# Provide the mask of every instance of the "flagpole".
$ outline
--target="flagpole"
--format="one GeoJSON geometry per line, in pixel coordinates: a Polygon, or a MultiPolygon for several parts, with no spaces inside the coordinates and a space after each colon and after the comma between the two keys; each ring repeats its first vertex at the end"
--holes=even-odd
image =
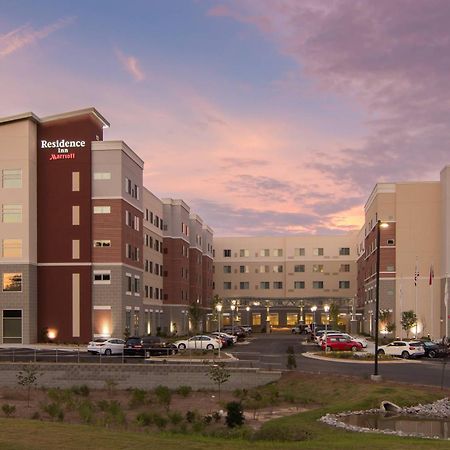
{"type": "Polygon", "coordinates": [[[403,310],[403,293],[402,278],[400,274],[400,293],[399,291],[400,297],[400,339],[402,339],[403,335],[403,328],[401,325],[402,316],[403,310]]]}
{"type": "Polygon", "coordinates": [[[418,267],[417,256],[416,259],[415,278],[415,308],[416,320],[416,324],[415,329],[416,327],[415,337],[417,340],[418,336],[418,297],[417,284],[419,276],[418,267]]]}

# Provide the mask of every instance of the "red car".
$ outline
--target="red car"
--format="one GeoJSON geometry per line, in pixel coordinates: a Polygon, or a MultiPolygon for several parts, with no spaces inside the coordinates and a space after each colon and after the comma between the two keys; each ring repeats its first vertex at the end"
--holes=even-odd
{"type": "MultiPolygon", "coordinates": [[[[327,337],[326,348],[327,351],[358,351],[362,349],[362,345],[360,342],[354,341],[345,337],[337,336],[331,336],[327,337]]],[[[325,350],[325,342],[322,342],[322,350],[325,350]]]]}

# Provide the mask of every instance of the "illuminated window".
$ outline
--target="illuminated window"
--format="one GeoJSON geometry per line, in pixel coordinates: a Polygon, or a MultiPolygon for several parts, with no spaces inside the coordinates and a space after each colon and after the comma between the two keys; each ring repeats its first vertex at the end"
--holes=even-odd
{"type": "Polygon", "coordinates": [[[287,321],[287,325],[290,326],[296,325],[298,322],[298,315],[295,313],[288,313],[286,316],[287,321]]]}
{"type": "Polygon", "coordinates": [[[107,214],[111,213],[111,207],[109,206],[94,206],[93,210],[94,214],[107,214]]]}
{"type": "Polygon", "coordinates": [[[278,326],[279,324],[279,314],[277,313],[270,313],[269,316],[270,325],[273,326],[278,326]]]}
{"type": "Polygon", "coordinates": [[[2,173],[2,187],[5,188],[21,188],[22,186],[22,170],[20,169],[4,169],[2,173]]]}
{"type": "Polygon", "coordinates": [[[94,172],[93,179],[96,180],[110,180],[111,178],[111,173],[109,172],[94,172]]]}
{"type": "Polygon", "coordinates": [[[3,243],[2,256],[5,257],[19,257],[19,259],[22,255],[22,240],[18,239],[4,239],[2,245],[3,243]]]}
{"type": "Polygon", "coordinates": [[[3,291],[6,292],[21,292],[22,290],[22,273],[4,273],[3,276],[3,291]]]}
{"type": "Polygon", "coordinates": [[[5,223],[22,223],[22,205],[20,204],[4,204],[2,207],[2,222],[5,223]]]}
{"type": "Polygon", "coordinates": [[[93,332],[94,336],[99,336],[110,337],[112,330],[112,311],[110,306],[94,306],[93,313],[93,332]]]}
{"type": "Polygon", "coordinates": [[[252,325],[256,326],[260,326],[261,324],[261,314],[259,313],[253,313],[252,316],[252,325]]]}
{"type": "Polygon", "coordinates": [[[318,272],[322,273],[324,270],[324,266],[319,264],[314,264],[313,267],[313,272],[320,273],[318,272]]]}

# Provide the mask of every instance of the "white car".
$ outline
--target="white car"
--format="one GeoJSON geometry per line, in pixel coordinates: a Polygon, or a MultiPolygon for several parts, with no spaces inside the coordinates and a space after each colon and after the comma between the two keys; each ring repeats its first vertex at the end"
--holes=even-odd
{"type": "Polygon", "coordinates": [[[186,340],[180,340],[173,343],[179,350],[190,349],[200,349],[200,350],[204,349],[209,350],[218,349],[222,347],[222,341],[218,338],[213,337],[205,335],[198,335],[190,338],[186,340]]]}
{"type": "Polygon", "coordinates": [[[221,332],[212,332],[211,335],[216,336],[224,337],[226,339],[232,339],[234,344],[235,343],[237,342],[237,336],[231,335],[227,333],[221,332]]]}
{"type": "MultiPolygon", "coordinates": [[[[319,330],[315,332],[315,340],[320,346],[321,342],[320,338],[324,335],[325,331],[324,328],[323,330],[319,330]]],[[[327,330],[327,334],[336,333],[342,333],[341,331],[335,330],[329,329],[331,330],[327,330]]]]}
{"type": "Polygon", "coordinates": [[[378,352],[379,355],[389,355],[398,356],[407,359],[411,357],[424,356],[425,352],[423,345],[419,342],[415,341],[393,341],[392,343],[379,347],[378,352]]]}
{"type": "Polygon", "coordinates": [[[121,339],[115,338],[97,338],[88,343],[87,350],[90,354],[91,353],[109,356],[113,354],[122,354],[124,349],[125,341],[121,339]]]}
{"type": "MultiPolygon", "coordinates": [[[[327,335],[329,337],[334,336],[338,336],[346,338],[356,342],[362,343],[361,344],[363,348],[367,348],[368,344],[367,340],[363,338],[358,337],[354,337],[346,333],[329,332],[327,335]]],[[[324,340],[325,336],[325,333],[323,333],[320,338],[319,342],[320,346],[324,340]]]]}

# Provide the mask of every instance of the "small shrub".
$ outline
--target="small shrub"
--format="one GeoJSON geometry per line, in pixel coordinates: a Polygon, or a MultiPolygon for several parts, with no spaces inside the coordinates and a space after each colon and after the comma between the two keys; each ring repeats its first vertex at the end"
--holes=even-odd
{"type": "Polygon", "coordinates": [[[57,402],[53,402],[43,406],[43,411],[49,415],[52,420],[64,421],[64,412],[60,405],[61,404],[55,403],[57,402]]]}
{"type": "Polygon", "coordinates": [[[186,421],[189,423],[193,423],[197,421],[198,417],[198,413],[195,411],[188,410],[186,413],[186,421]]]}
{"type": "Polygon", "coordinates": [[[213,418],[211,414],[206,414],[208,415],[203,416],[203,422],[207,425],[211,424],[211,423],[213,420],[213,418]]]}
{"type": "Polygon", "coordinates": [[[31,415],[31,419],[34,420],[40,420],[41,418],[40,413],[37,411],[36,411],[31,415]]]}
{"type": "Polygon", "coordinates": [[[183,420],[183,416],[180,412],[176,411],[175,411],[168,414],[168,418],[171,424],[176,426],[176,425],[180,424],[183,420]]]}
{"type": "Polygon", "coordinates": [[[118,425],[122,425],[126,423],[126,417],[121,405],[118,401],[114,400],[108,401],[101,401],[98,403],[104,413],[104,424],[107,425],[113,424],[118,425]]]}
{"type": "Polygon", "coordinates": [[[226,421],[227,427],[232,428],[237,426],[241,426],[244,422],[245,418],[244,417],[242,404],[239,402],[229,402],[226,406],[227,412],[226,421]]]}
{"type": "Polygon", "coordinates": [[[168,419],[165,417],[157,413],[153,413],[153,423],[160,429],[161,429],[165,428],[168,422],[168,419]]]}
{"type": "Polygon", "coordinates": [[[153,424],[153,414],[151,413],[145,412],[141,412],[143,413],[139,413],[136,417],[136,422],[141,426],[148,426],[152,424],[153,424]]]}
{"type": "Polygon", "coordinates": [[[90,388],[85,384],[78,386],[76,385],[71,387],[71,391],[76,395],[85,397],[89,396],[90,392],[90,388]]]}
{"type": "Polygon", "coordinates": [[[50,388],[47,392],[47,395],[51,401],[60,405],[60,406],[64,405],[67,410],[73,410],[75,406],[75,402],[73,398],[73,393],[71,389],[50,388]]]}
{"type": "Polygon", "coordinates": [[[79,416],[82,423],[88,424],[92,424],[94,420],[95,412],[95,408],[93,404],[89,401],[84,401],[79,405],[78,410],[79,416]]]}
{"type": "Polygon", "coordinates": [[[182,385],[177,389],[177,393],[184,398],[189,397],[192,391],[192,387],[187,385],[182,385]]]}
{"type": "Polygon", "coordinates": [[[136,388],[131,390],[131,398],[129,404],[129,408],[134,408],[142,405],[146,402],[147,393],[146,391],[141,389],[136,388]]]}
{"type": "Polygon", "coordinates": [[[2,410],[6,417],[10,417],[14,415],[16,411],[16,407],[13,405],[11,405],[6,403],[2,405],[2,410]]]}
{"type": "Polygon", "coordinates": [[[296,368],[297,367],[296,360],[294,352],[294,348],[292,346],[288,346],[287,351],[287,361],[286,366],[288,370],[292,370],[296,368]]]}
{"type": "Polygon", "coordinates": [[[155,388],[154,392],[158,399],[159,403],[165,405],[167,410],[169,409],[172,397],[172,393],[168,387],[160,385],[155,388]]]}

